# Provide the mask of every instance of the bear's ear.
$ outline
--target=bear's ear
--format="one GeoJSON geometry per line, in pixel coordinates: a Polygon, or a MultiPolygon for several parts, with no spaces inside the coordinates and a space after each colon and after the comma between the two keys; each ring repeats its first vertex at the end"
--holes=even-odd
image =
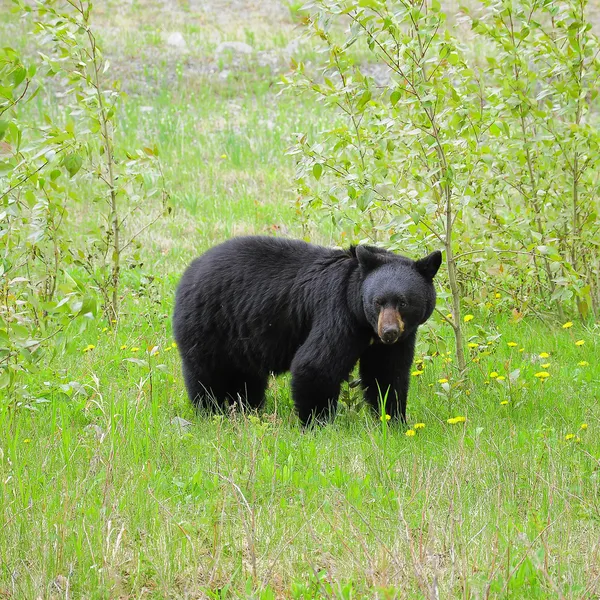
{"type": "Polygon", "coordinates": [[[424,278],[432,280],[439,270],[442,260],[442,254],[439,250],[433,252],[426,257],[416,261],[416,269],[424,278]]]}
{"type": "Polygon", "coordinates": [[[354,248],[359,264],[364,273],[370,272],[385,262],[384,256],[378,248],[369,246],[359,245],[354,248]]]}

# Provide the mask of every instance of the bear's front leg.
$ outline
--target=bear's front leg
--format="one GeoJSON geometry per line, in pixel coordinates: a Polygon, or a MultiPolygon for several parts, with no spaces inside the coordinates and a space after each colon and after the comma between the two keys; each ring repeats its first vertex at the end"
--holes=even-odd
{"type": "Polygon", "coordinates": [[[361,384],[364,390],[365,399],[377,414],[381,415],[381,404],[385,399],[385,413],[395,419],[399,418],[406,423],[406,408],[411,366],[413,362],[415,348],[416,332],[392,345],[376,343],[368,347],[360,358],[360,372],[361,384]]]}
{"type": "Polygon", "coordinates": [[[322,423],[332,420],[336,413],[339,394],[342,382],[347,379],[351,370],[358,359],[359,352],[353,343],[346,337],[341,335],[334,341],[314,330],[306,341],[300,348],[294,358],[291,365],[292,381],[292,396],[299,417],[304,426],[315,422],[322,423]]]}

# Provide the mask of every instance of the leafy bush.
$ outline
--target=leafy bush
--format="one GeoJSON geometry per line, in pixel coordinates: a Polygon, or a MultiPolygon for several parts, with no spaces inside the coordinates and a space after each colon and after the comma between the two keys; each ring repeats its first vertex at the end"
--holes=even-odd
{"type": "Polygon", "coordinates": [[[510,293],[517,311],[550,309],[552,302],[561,315],[577,307],[582,318],[598,308],[598,156],[597,115],[593,109],[600,66],[597,41],[585,19],[585,2],[494,2],[486,0],[471,11],[464,9],[456,23],[450,24],[438,1],[404,2],[319,0],[309,4],[311,33],[321,42],[325,62],[316,71],[312,65],[296,64],[288,84],[309,91],[335,111],[332,126],[313,140],[301,133],[291,153],[297,156],[297,181],[303,200],[304,215],[326,215],[341,238],[380,240],[390,246],[417,255],[434,246],[445,248],[449,293],[450,321],[455,331],[459,367],[465,368],[460,313],[461,299],[471,294],[479,306],[501,291],[510,293]]]}
{"type": "Polygon", "coordinates": [[[39,52],[39,60],[27,67],[16,50],[6,46],[0,52],[0,236],[3,240],[3,254],[0,266],[0,386],[29,402],[33,393],[21,384],[20,373],[37,369],[47,347],[60,354],[70,339],[69,332],[75,319],[85,328],[85,317],[95,317],[99,299],[110,323],[115,323],[119,313],[120,273],[124,257],[131,254],[136,236],[159,218],[166,206],[156,147],[130,152],[116,148],[114,140],[117,114],[122,97],[117,86],[107,87],[102,77],[110,66],[103,58],[90,25],[91,3],[71,4],[46,0],[39,3],[35,12],[25,2],[19,5],[22,15],[32,18],[36,41],[45,52],[39,52]],[[56,115],[33,106],[33,97],[59,93],[63,99],[63,113],[56,115]],[[153,196],[162,194],[159,206],[149,204],[153,196]],[[86,234],[73,237],[68,234],[74,230],[86,234]],[[131,229],[132,216],[139,229],[131,229]]]}

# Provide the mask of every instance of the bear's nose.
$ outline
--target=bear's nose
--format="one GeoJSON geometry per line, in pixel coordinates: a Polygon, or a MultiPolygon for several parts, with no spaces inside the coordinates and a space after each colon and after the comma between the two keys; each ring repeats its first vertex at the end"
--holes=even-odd
{"type": "Polygon", "coordinates": [[[399,329],[395,327],[390,327],[383,329],[381,337],[382,341],[386,344],[393,344],[398,340],[400,333],[399,329]]]}

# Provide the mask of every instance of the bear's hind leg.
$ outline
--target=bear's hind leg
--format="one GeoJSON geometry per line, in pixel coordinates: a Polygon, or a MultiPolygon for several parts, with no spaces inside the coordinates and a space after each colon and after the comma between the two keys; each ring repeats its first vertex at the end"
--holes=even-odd
{"type": "Polygon", "coordinates": [[[226,393],[235,403],[241,403],[244,408],[255,410],[261,409],[264,405],[265,401],[265,393],[267,385],[267,377],[258,375],[250,375],[246,373],[241,373],[229,372],[227,375],[227,389],[226,393]]]}
{"type": "Polygon", "coordinates": [[[214,374],[198,368],[197,366],[192,367],[188,365],[183,360],[182,369],[185,383],[188,394],[191,401],[198,409],[210,412],[215,412],[223,409],[226,394],[221,383],[222,379],[214,374]]]}

